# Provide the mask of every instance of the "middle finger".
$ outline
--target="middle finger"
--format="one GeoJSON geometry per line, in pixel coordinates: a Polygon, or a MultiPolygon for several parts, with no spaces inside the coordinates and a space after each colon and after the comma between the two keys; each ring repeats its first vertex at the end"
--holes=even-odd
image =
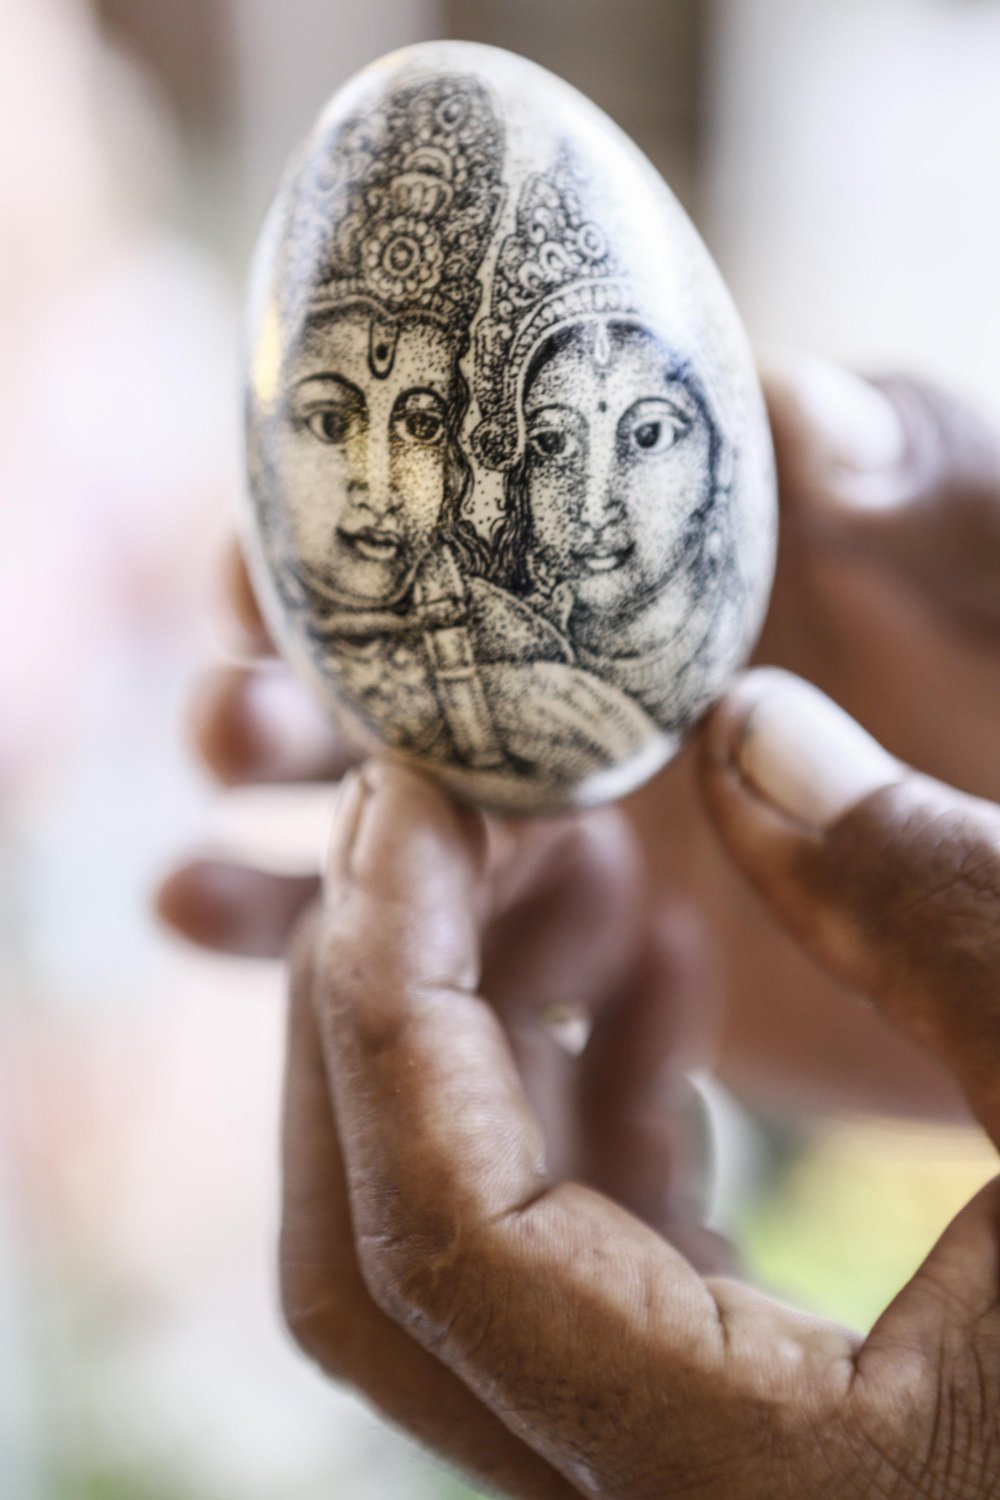
{"type": "Polygon", "coordinates": [[[198,681],[188,708],[188,729],[200,756],[218,780],[227,785],[336,781],[357,758],[322,707],[282,662],[268,662],[253,666],[229,666],[211,669],[198,681]]]}

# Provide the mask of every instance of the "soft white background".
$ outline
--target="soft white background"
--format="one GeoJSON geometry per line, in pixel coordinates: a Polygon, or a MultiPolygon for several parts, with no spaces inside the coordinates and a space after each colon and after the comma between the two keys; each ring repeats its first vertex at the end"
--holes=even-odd
{"type": "MultiPolygon", "coordinates": [[[[208,608],[214,564],[239,488],[237,331],[242,268],[272,180],[329,91],[374,54],[466,20],[482,40],[492,26],[597,94],[667,167],[719,259],[755,339],[796,344],[870,367],[914,366],[966,388],[987,406],[1000,402],[1000,5],[988,0],[724,0],[702,6],[654,0],[437,7],[431,0],[234,0],[216,5],[217,72],[197,96],[216,103],[194,126],[152,65],[119,53],[84,0],[0,0],[0,911],[0,1500],[308,1500],[445,1495],[448,1482],[309,1369],[289,1348],[276,1317],[272,1269],[281,1021],[279,973],[186,953],[153,927],[146,900],[158,874],[185,843],[238,828],[318,841],[321,816],[312,806],[253,823],[245,802],[226,810],[185,757],[178,725],[185,687],[198,661],[221,651],[208,608]],[[691,18],[697,19],[704,68],[695,78],[691,18]]],[[[192,6],[132,0],[131,19],[157,20],[193,86],[210,63],[192,6]]]]}

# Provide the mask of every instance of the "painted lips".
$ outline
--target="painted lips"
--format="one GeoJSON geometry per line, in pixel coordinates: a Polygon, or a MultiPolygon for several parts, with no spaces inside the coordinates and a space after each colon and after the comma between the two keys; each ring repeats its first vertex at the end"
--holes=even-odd
{"type": "Polygon", "coordinates": [[[594,574],[608,573],[623,565],[632,554],[633,544],[611,551],[593,551],[573,553],[574,561],[583,571],[594,574]]]}
{"type": "Polygon", "coordinates": [[[403,537],[397,532],[368,527],[355,531],[338,530],[338,536],[361,556],[371,561],[388,561],[394,559],[403,548],[403,537]]]}

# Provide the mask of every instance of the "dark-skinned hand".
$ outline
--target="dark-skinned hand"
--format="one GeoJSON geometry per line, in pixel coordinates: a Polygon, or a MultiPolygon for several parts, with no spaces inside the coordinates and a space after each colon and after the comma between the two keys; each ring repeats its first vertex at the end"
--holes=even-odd
{"type": "MultiPolygon", "coordinates": [[[[890,1108],[932,1084],[934,1106],[960,1094],[997,1141],[997,997],[1000,992],[1000,814],[906,769],[810,688],[782,674],[751,674],[715,712],[686,764],[632,801],[640,848],[614,811],[547,825],[499,827],[458,809],[413,772],[388,764],[352,774],[340,793],[322,900],[295,945],[286,1117],[282,1269],[286,1316],[304,1348],[433,1448],[503,1494],[568,1496],[989,1496],[1000,1482],[995,1411],[1000,1372],[996,1295],[998,1200],[994,1183],[961,1214],[867,1339],[787,1310],[719,1273],[725,1253],[697,1224],[697,1116],[684,1072],[702,1053],[706,940],[679,888],[698,894],[702,824],[678,817],[667,793],[695,775],[730,857],[810,956],[797,1006],[813,1006],[813,1046],[738,1045],[768,979],[772,1010],[791,1016],[779,985],[803,962],[770,925],[750,951],[732,946],[741,925],[718,892],[702,905],[730,974],[723,1058],[752,1091],[788,1074],[788,1091],[872,1096],[871,1037],[880,1062],[907,1074],[884,1094],[890,1108]],[[582,1011],[593,1022],[585,1051],[573,1059],[551,1035],[552,1009],[582,1011]],[[876,1000],[868,1013],[844,995],[844,986],[876,1000]],[[835,1041],[833,1068],[822,1064],[824,1037],[835,1041]]],[[[868,494],[859,542],[857,506],[795,477],[796,444],[815,440],[801,375],[791,394],[770,383],[788,534],[816,575],[788,574],[788,541],[766,638],[805,652],[825,635],[788,627],[822,618],[824,580],[844,624],[912,628],[918,619],[952,674],[940,682],[969,732],[951,747],[945,722],[925,731],[923,764],[951,755],[965,784],[992,774],[985,750],[997,709],[968,690],[988,684],[997,653],[990,591],[954,587],[961,543],[942,544],[943,507],[963,530],[969,506],[982,523],[967,564],[986,572],[998,491],[981,462],[958,503],[944,481],[893,502],[868,494]],[[952,584],[938,578],[933,557],[950,558],[952,584]],[[934,520],[926,553],[912,540],[934,520]],[[867,598],[855,575],[882,580],[867,598]]],[[[175,923],[215,946],[274,952],[317,888],[234,867],[193,864],[168,883],[162,902],[175,923]]],[[[224,742],[278,779],[327,772],[341,752],[317,718],[293,736],[253,710],[251,678],[231,676],[201,699],[201,739],[218,766],[224,742]]],[[[922,734],[917,701],[898,732],[922,734]]],[[[854,660],[860,693],[871,662],[854,660]]],[[[812,675],[837,670],[835,649],[812,675]]],[[[916,463],[907,441],[896,466],[916,463]]]]}
{"type": "MultiPolygon", "coordinates": [[[[822,687],[902,759],[968,792],[1000,800],[1000,560],[1000,449],[994,431],[950,397],[928,385],[896,379],[873,386],[827,364],[798,356],[770,362],[763,373],[778,461],[782,538],[774,593],[756,660],[786,667],[822,687]]],[[[851,1107],[960,1117],[965,1105],[941,1066],[889,1030],[873,1010],[845,1000],[844,990],[784,933],[742,881],[713,834],[698,792],[693,747],[623,805],[641,846],[644,888],[651,904],[680,899],[702,916],[716,960],[713,982],[719,998],[718,1074],[759,1111],[851,1107]]],[[[353,759],[328,720],[275,655],[237,550],[226,568],[226,602],[244,660],[206,674],[193,700],[192,730],[200,755],[227,785],[335,780],[353,759]]],[[[296,917],[317,891],[316,878],[289,880],[218,857],[193,859],[165,883],[162,912],[182,932],[211,948],[273,956],[283,952],[296,917]]]]}
{"type": "MultiPolygon", "coordinates": [[[[963,1209],[866,1339],[788,1308],[714,1269],[714,1243],[700,1241],[670,1120],[678,1098],[666,1021],[678,989],[669,940],[622,951],[616,985],[608,944],[580,953],[574,988],[596,1019],[571,1092],[577,1134],[567,1154],[532,1104],[510,1035],[509,1016],[534,1000],[529,964],[518,996],[491,974],[489,947],[505,908],[504,873],[483,818],[458,808],[414,771],[386,762],[351,772],[339,792],[321,903],[296,944],[287,1086],[282,1274],[286,1316],[301,1345],[433,1449],[505,1495],[727,1500],[990,1497],[1000,1486],[1000,1178],[963,1209]]],[[[1000,811],[905,769],[817,691],[785,673],[748,675],[713,714],[701,743],[701,787],[729,851],[775,912],[828,970],[870,996],[889,1023],[933,1053],[956,1080],[993,1142],[1000,1143],[1000,811]]]]}

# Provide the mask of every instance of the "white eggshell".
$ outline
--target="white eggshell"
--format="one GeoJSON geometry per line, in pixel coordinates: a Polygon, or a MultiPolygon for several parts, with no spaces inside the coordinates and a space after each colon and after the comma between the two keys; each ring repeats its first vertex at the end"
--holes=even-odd
{"type": "Polygon", "coordinates": [[[252,277],[247,363],[248,553],[267,618],[284,651],[327,701],[344,735],[363,752],[385,746],[408,755],[467,797],[496,809],[550,811],[622,796],[659,768],[745,660],[760,627],[772,577],[776,522],[772,453],[762,400],[745,335],[713,262],[675,198],[632,142],[583,96],[534,64],[494,48],[447,42],[410,47],[370,65],[333,98],[287,172],[263,230],[252,277]]]}

